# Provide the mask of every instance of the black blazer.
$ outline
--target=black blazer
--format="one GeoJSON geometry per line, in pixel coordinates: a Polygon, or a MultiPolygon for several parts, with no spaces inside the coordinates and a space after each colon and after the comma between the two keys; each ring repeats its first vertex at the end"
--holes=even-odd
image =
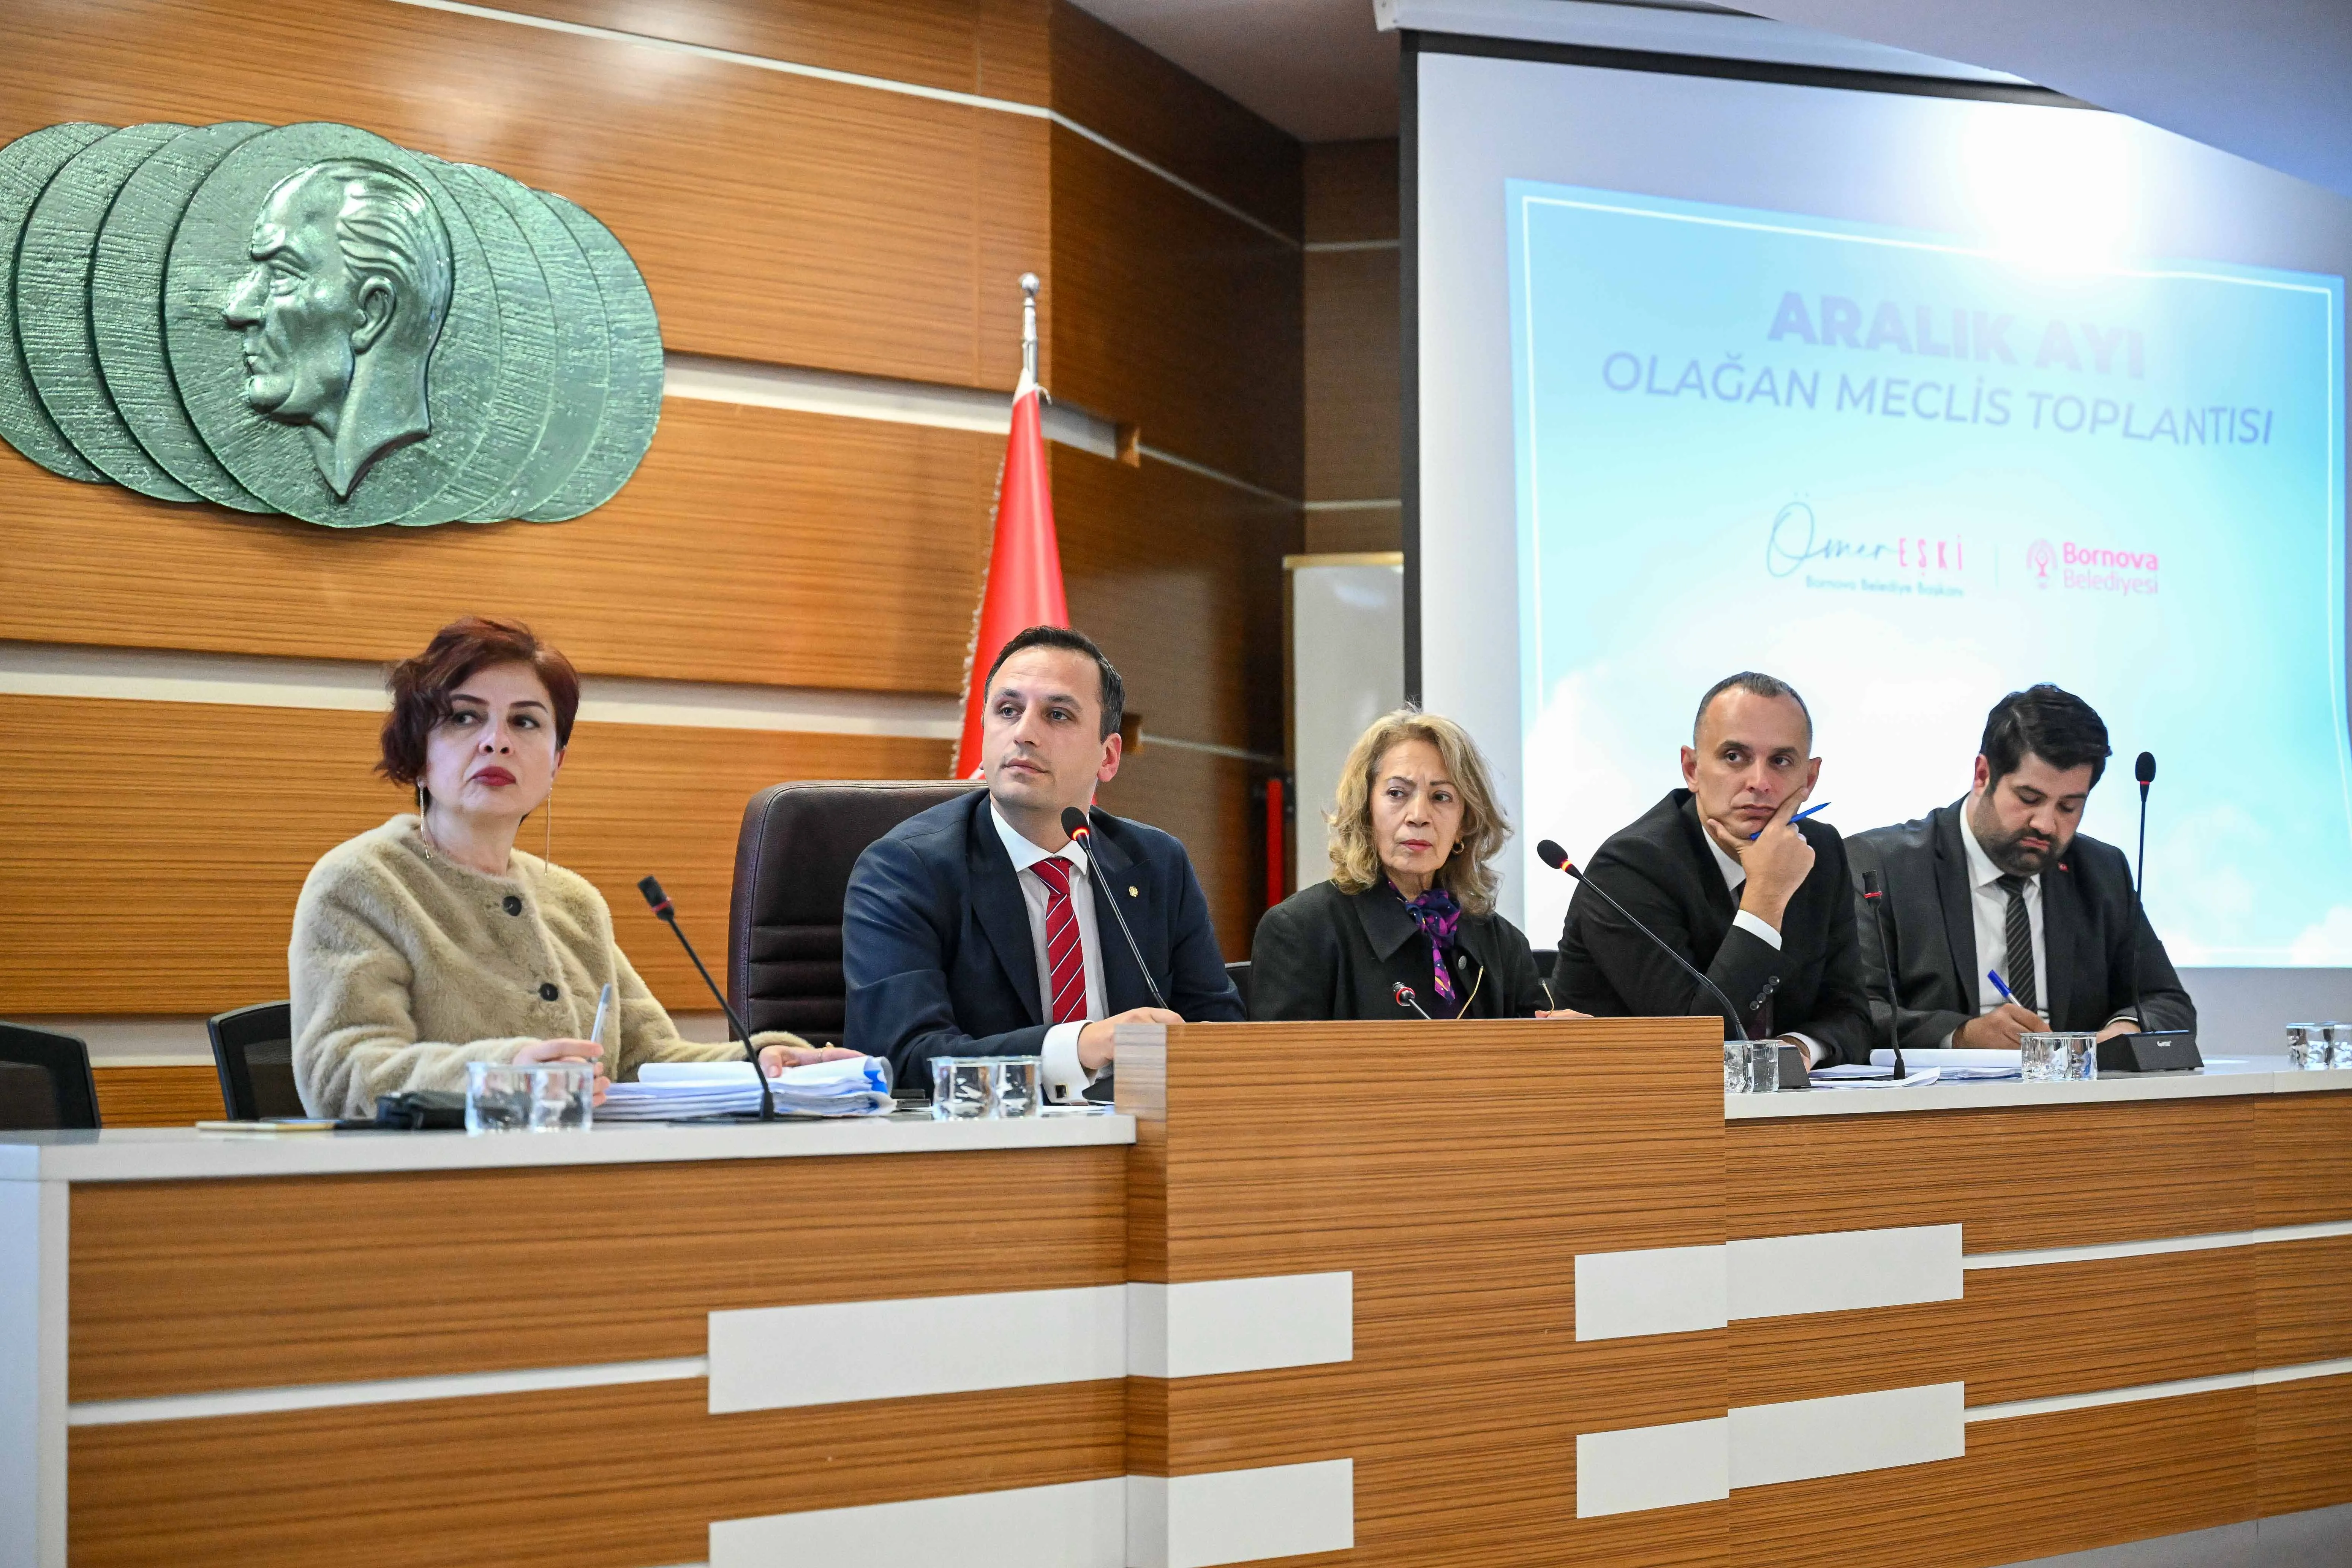
{"type": "MultiPolygon", "coordinates": [[[[1249,1012],[1254,1022],[1420,1018],[1395,1000],[1393,987],[1399,981],[1412,986],[1422,1009],[1441,1019],[1448,1016],[1435,994],[1432,947],[1385,879],[1360,893],[1348,895],[1328,880],[1303,889],[1265,914],[1253,945],[1249,1012]]],[[[1527,1017],[1549,1007],[1526,937],[1501,915],[1464,912],[1456,931],[1454,977],[1468,1006],[1456,1016],[1485,1019],[1527,1017]]]]}
{"type": "MultiPolygon", "coordinates": [[[[1831,1061],[1867,1061],[1870,1016],[1857,949],[1854,907],[1843,844],[1836,830],[1813,818],[1795,825],[1816,851],[1815,865],[1783,912],[1780,950],[1732,921],[1738,910],[1707,844],[1689,791],[1677,789],[1601,846],[1584,869],[1653,931],[1708,975],[1742,1012],[1750,1037],[1802,1032],[1831,1050],[1831,1061]]],[[[1571,900],[1556,963],[1554,986],[1561,1005],[1604,1016],[1724,1016],[1720,1004],[1581,883],[1571,900]]]]}
{"type": "MultiPolygon", "coordinates": [[[[844,904],[845,1043],[854,1049],[887,1058],[910,1092],[929,1093],[933,1056],[1039,1055],[1046,1030],[1028,916],[1017,876],[990,815],[988,793],[978,790],[918,814],[866,849],[852,872],[844,904]]],[[[1114,1014],[1153,1003],[1106,901],[1116,896],[1171,1008],[1190,1021],[1241,1021],[1244,1010],[1226,973],[1204,899],[1181,843],[1159,829],[1094,812],[1097,874],[1092,877],[1108,1006],[1114,1014]]]]}
{"type": "MultiPolygon", "coordinates": [[[[1968,858],[1959,826],[1965,798],[1920,819],[1857,835],[1852,851],[1863,963],[1874,1018],[1874,1044],[1885,1044],[1891,1006],[1906,1049],[1941,1047],[1952,1031],[1979,1013],[1980,975],[2002,958],[1977,953],[1968,858]],[[1890,986],[1878,927],[1859,898],[1860,875],[1865,870],[1879,871],[1890,910],[1899,971],[1899,995],[1890,986]]],[[[2095,1031],[2134,1005],[2132,935],[2136,907],[2128,860],[2119,848],[2077,835],[2063,858],[2040,874],[2047,973],[2039,977],[2042,1016],[2059,1030],[2095,1031]]],[[[2138,966],[2144,1027],[2158,1030],[2194,1028],[2195,1009],[2155,931],[2139,916],[2138,966]]]]}

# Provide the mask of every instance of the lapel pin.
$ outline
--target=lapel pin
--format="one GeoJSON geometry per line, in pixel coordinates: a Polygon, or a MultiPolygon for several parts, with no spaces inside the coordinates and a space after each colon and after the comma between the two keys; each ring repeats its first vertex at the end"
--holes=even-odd
{"type": "Polygon", "coordinates": [[[1139,897],[1139,890],[1136,886],[1131,885],[1127,889],[1130,898],[1139,897]]]}

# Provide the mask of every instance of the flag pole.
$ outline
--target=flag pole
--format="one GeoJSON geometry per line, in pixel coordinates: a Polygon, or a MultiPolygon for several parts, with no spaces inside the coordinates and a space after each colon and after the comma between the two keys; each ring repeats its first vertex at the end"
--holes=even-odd
{"type": "Polygon", "coordinates": [[[1023,369],[1021,384],[1015,391],[1016,400],[1029,389],[1037,387],[1038,340],[1036,312],[1036,300],[1042,283],[1035,273],[1024,272],[1018,280],[1023,293],[1023,369]]]}

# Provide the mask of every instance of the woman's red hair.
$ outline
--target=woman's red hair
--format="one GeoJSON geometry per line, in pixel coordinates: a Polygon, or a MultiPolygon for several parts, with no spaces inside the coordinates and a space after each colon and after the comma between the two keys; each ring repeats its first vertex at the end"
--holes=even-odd
{"type": "Polygon", "coordinates": [[[515,662],[530,668],[546,689],[552,707],[557,748],[568,746],[579,701],[579,677],[564,654],[538,639],[527,626],[518,621],[467,616],[439,630],[422,652],[394,666],[386,680],[393,705],[382,730],[379,773],[397,784],[415,785],[424,774],[428,735],[451,712],[450,694],[480,669],[515,662]]]}

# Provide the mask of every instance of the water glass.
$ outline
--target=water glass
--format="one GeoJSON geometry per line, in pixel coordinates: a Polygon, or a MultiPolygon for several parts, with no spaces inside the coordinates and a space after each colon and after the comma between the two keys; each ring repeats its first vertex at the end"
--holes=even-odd
{"type": "Polygon", "coordinates": [[[933,1058],[932,1116],[937,1120],[986,1119],[995,1114],[998,1079],[995,1058],[933,1058]]]}
{"type": "Polygon", "coordinates": [[[1042,1058],[1034,1057],[998,1058],[995,1114],[1006,1120],[1038,1116],[1041,1109],[1042,1058]]]}
{"type": "Polygon", "coordinates": [[[1747,1047],[1748,1066],[1748,1082],[1751,1092],[1767,1093],[1779,1091],[1780,1085],[1780,1051],[1777,1040],[1753,1041],[1747,1047]]]}
{"type": "Polygon", "coordinates": [[[2352,1068],[2352,1023],[2338,1022],[2328,1025],[2331,1046],[2330,1065],[2336,1068],[2352,1068]]]}
{"type": "Polygon", "coordinates": [[[2062,1032],[2055,1037],[2063,1042],[2064,1066],[2061,1077],[2072,1080],[2095,1080],[2097,1077],[2097,1035],[2092,1032],[2062,1032]]]}
{"type": "Polygon", "coordinates": [[[2322,1070],[2329,1068],[2334,1058],[2333,1042],[2339,1026],[2328,1023],[2302,1023],[2286,1026],[2287,1047],[2286,1052],[2291,1070],[2322,1070]]]}
{"type": "Polygon", "coordinates": [[[523,1064],[477,1061],[467,1064],[467,1125],[469,1133],[584,1130],[592,1125],[595,1066],[586,1062],[541,1062],[523,1064]]]}
{"type": "Polygon", "coordinates": [[[2026,1081],[2051,1081],[2067,1077],[2068,1061],[2067,1035],[2026,1033],[2020,1037],[2021,1079],[2026,1081]]]}
{"type": "Polygon", "coordinates": [[[1724,1089],[1726,1094],[1746,1093],[1749,1088],[1748,1044],[1727,1037],[1723,1045],[1724,1089]]]}

